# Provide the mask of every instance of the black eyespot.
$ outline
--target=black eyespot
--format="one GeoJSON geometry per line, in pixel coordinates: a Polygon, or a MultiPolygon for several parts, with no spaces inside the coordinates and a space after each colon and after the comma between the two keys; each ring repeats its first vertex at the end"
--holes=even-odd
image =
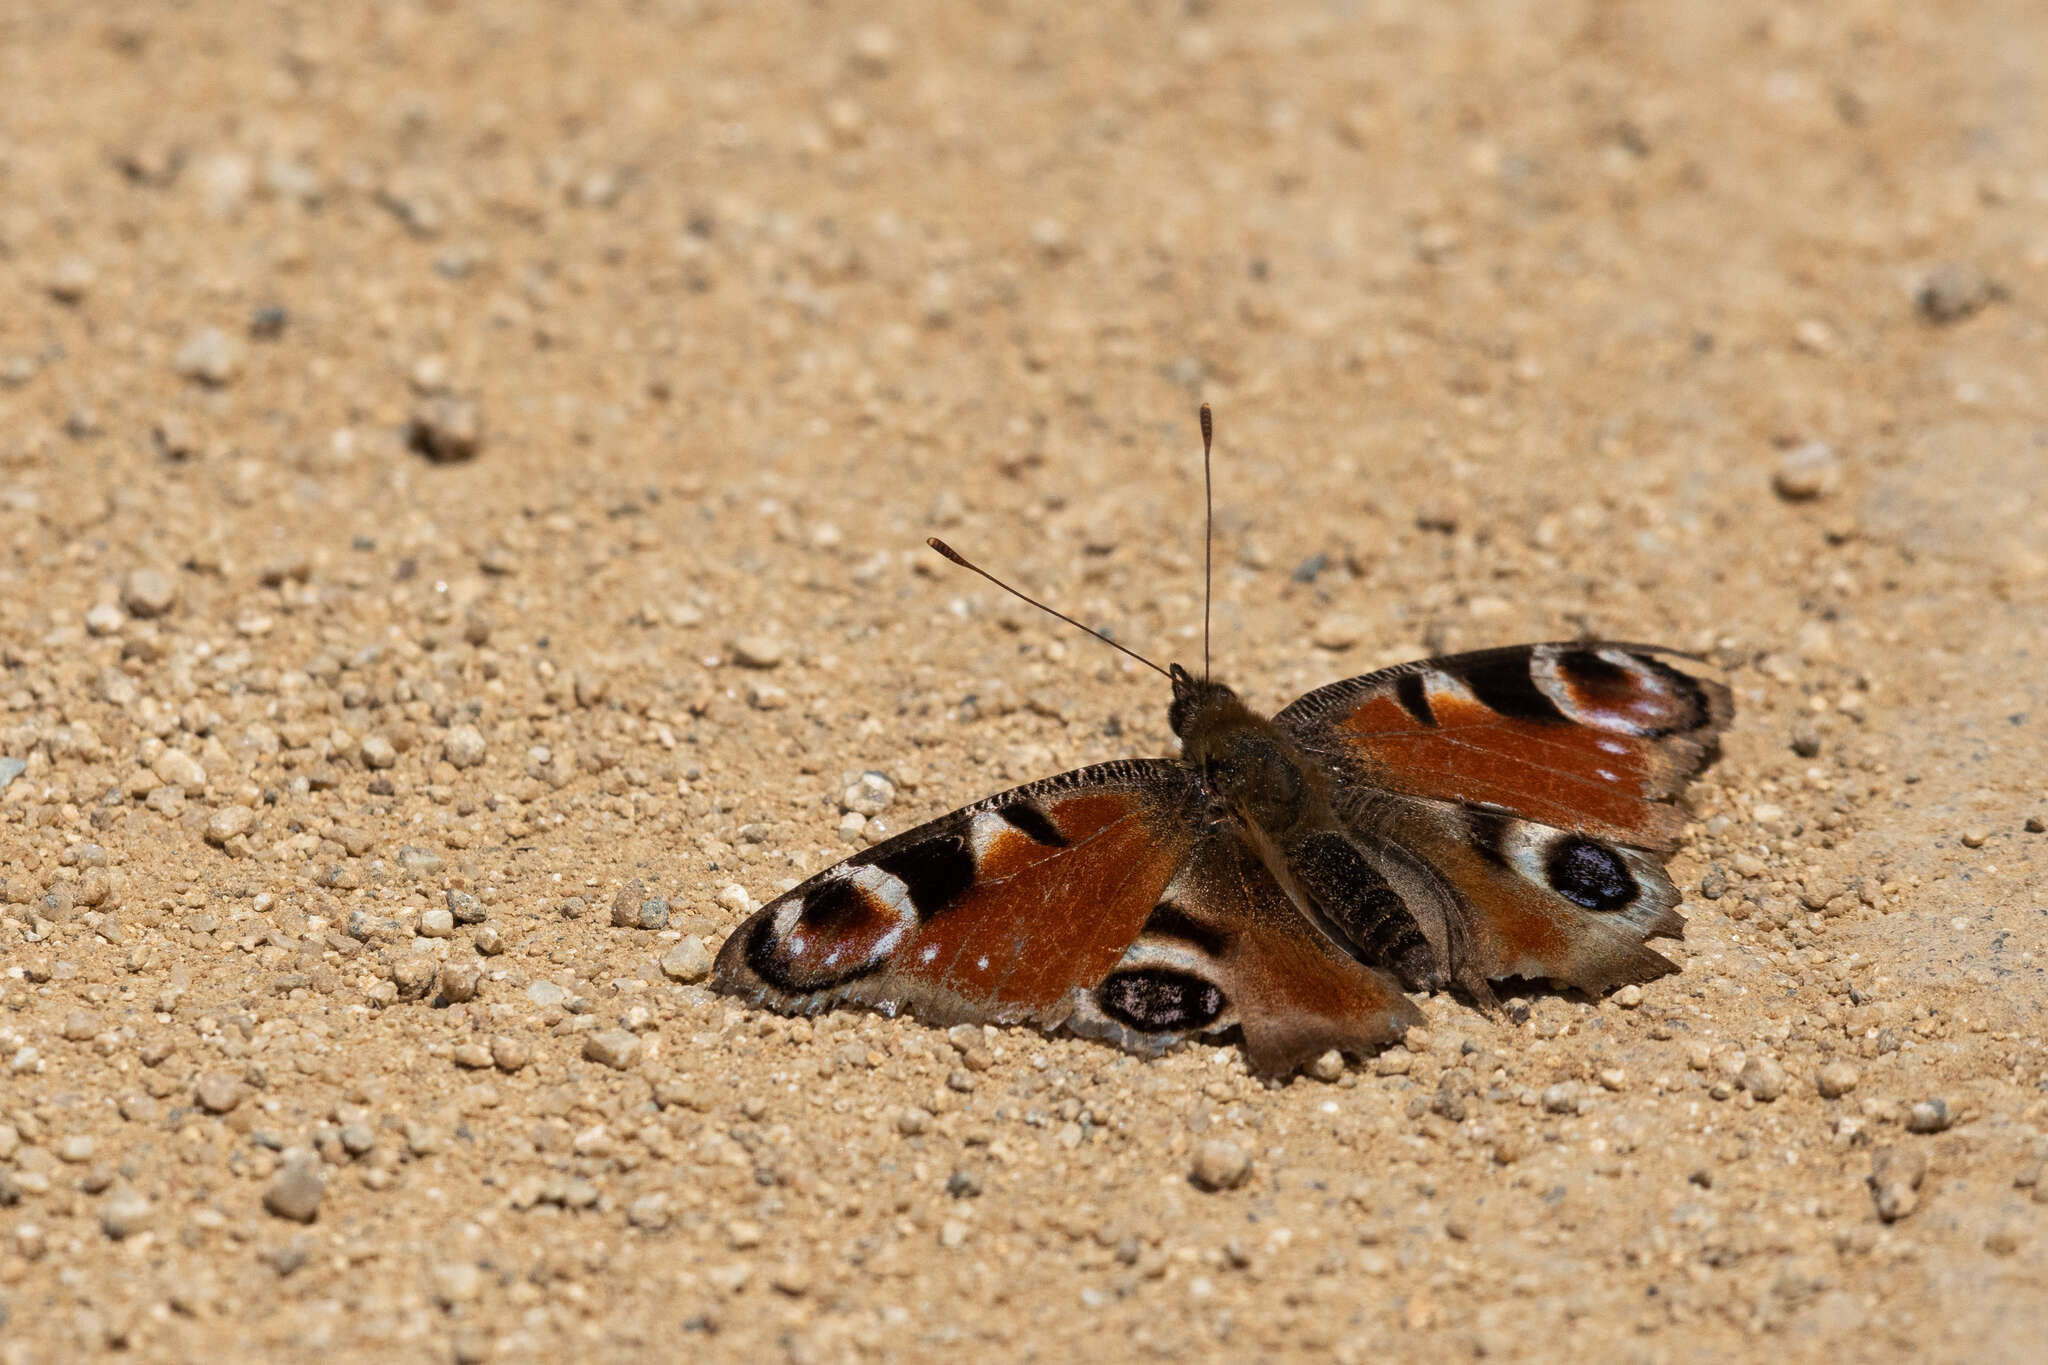
{"type": "Polygon", "coordinates": [[[1596,911],[1616,911],[1633,902],[1639,894],[1639,886],[1624,860],[1611,848],[1585,837],[1574,836],[1559,840],[1550,851],[1546,866],[1549,883],[1556,892],[1577,904],[1596,911]]]}
{"type": "Polygon", "coordinates": [[[1203,1027],[1221,1015],[1226,1004],[1222,991],[1204,979],[1186,973],[1150,968],[1118,973],[1109,977],[1098,991],[1098,1003],[1107,1015],[1141,1032],[1155,1033],[1174,1032],[1203,1027]]]}

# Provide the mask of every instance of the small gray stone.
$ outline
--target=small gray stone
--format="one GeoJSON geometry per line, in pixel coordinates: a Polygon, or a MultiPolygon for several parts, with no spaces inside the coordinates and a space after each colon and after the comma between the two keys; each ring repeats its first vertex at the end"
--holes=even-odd
{"type": "Polygon", "coordinates": [[[228,384],[238,375],[242,362],[242,344],[221,328],[207,327],[194,332],[179,348],[173,362],[176,373],[182,377],[216,386],[228,384]]]}
{"type": "Polygon", "coordinates": [[[1564,1115],[1577,1114],[1580,1096],[1579,1088],[1576,1083],[1567,1081],[1547,1086],[1540,1098],[1543,1109],[1550,1113],[1564,1115]]]}
{"type": "Polygon", "coordinates": [[[1915,1103],[1909,1111],[1906,1121],[1907,1131],[1917,1134],[1930,1134],[1946,1131],[1954,1122],[1954,1115],[1945,1099],[1935,1097],[1915,1103]]]}
{"type": "Polygon", "coordinates": [[[473,1000],[479,995],[483,979],[483,969],[479,962],[470,960],[444,963],[439,971],[439,999],[446,1004],[464,1003],[473,1000]]]}
{"type": "Polygon", "coordinates": [[[338,1133],[338,1139],[342,1147],[350,1156],[359,1158],[368,1154],[375,1146],[375,1130],[366,1122],[350,1122],[342,1125],[338,1133]]]}
{"type": "Polygon", "coordinates": [[[760,669],[771,669],[777,667],[784,658],[785,648],[782,642],[770,636],[758,634],[748,634],[734,639],[731,646],[734,662],[744,667],[760,669]]]}
{"type": "Polygon", "coordinates": [[[1707,900],[1718,900],[1727,892],[1728,882],[1725,872],[1716,864],[1712,864],[1702,877],[1700,883],[1700,894],[1707,900]]]}
{"type": "Polygon", "coordinates": [[[438,963],[431,957],[421,953],[400,958],[392,967],[391,983],[396,989],[398,1000],[411,1001],[426,998],[434,988],[439,974],[438,963]]]}
{"type": "Polygon", "coordinates": [[[248,834],[256,824],[255,811],[243,806],[233,805],[216,810],[208,819],[204,833],[205,841],[216,846],[224,846],[234,839],[248,834]]]}
{"type": "Polygon", "coordinates": [[[685,935],[660,960],[661,971],[670,979],[685,984],[695,984],[706,980],[711,974],[713,962],[701,939],[685,935]]]}
{"type": "Polygon", "coordinates": [[[1845,1061],[1838,1060],[1822,1065],[1816,1076],[1816,1089],[1823,1098],[1838,1098],[1851,1092],[1860,1081],[1860,1074],[1855,1066],[1845,1061]]]}
{"type": "Polygon", "coordinates": [[[535,1005],[543,1008],[561,1005],[567,998],[567,991],[557,983],[546,980],[535,980],[529,984],[526,990],[527,998],[535,1005]]]}
{"type": "Polygon", "coordinates": [[[1191,1170],[1191,1178],[1198,1187],[1212,1192],[1237,1189],[1247,1183],[1252,1171],[1251,1156],[1235,1143],[1226,1139],[1216,1138],[1204,1141],[1196,1150],[1191,1170]]]}
{"type": "Polygon", "coordinates": [[[8,757],[0,757],[0,791],[3,791],[26,770],[27,764],[23,759],[8,757]]]}
{"type": "Polygon", "coordinates": [[[641,1049],[640,1040],[631,1032],[619,1029],[595,1032],[586,1038],[582,1054],[585,1059],[616,1070],[627,1070],[638,1060],[641,1049]]]}
{"type": "Polygon", "coordinates": [[[486,741],[478,728],[471,725],[460,725],[451,730],[443,745],[443,756],[450,765],[460,770],[476,767],[484,761],[487,755],[486,741]]]}
{"type": "Polygon", "coordinates": [[[46,280],[46,288],[53,299],[65,304],[77,304],[88,295],[96,281],[97,271],[90,261],[81,257],[70,257],[58,263],[46,280]]]}
{"type": "Polygon", "coordinates": [[[487,910],[476,896],[460,890],[448,890],[445,895],[445,903],[455,924],[465,926],[483,923],[487,917],[487,910]]]}
{"type": "Polygon", "coordinates": [[[121,590],[122,605],[132,616],[145,619],[163,616],[173,609],[178,599],[177,583],[169,575],[153,567],[144,566],[132,570],[124,579],[121,590]]]}
{"type": "Polygon", "coordinates": [[[195,1086],[195,1098],[200,1107],[213,1114],[225,1114],[236,1108],[246,1096],[247,1089],[238,1078],[223,1072],[210,1072],[201,1076],[195,1086]]]}
{"type": "Polygon", "coordinates": [[[1917,1209],[1917,1193],[1926,1175],[1927,1161],[1924,1153],[1914,1148],[1882,1147],[1873,1152],[1871,1173],[1868,1180],[1876,1210],[1882,1220],[1888,1223],[1898,1221],[1912,1214],[1917,1209]]]}
{"type": "Polygon", "coordinates": [[[1825,441],[1809,441],[1793,448],[1782,456],[1773,477],[1773,486],[1780,497],[1788,501],[1810,501],[1832,494],[1841,483],[1841,464],[1832,447],[1825,441]]]}
{"type": "Polygon", "coordinates": [[[866,771],[844,789],[841,799],[841,810],[873,818],[888,809],[894,800],[895,787],[888,777],[877,771],[866,771]]]}
{"type": "Polygon", "coordinates": [[[122,1185],[116,1186],[101,1207],[100,1220],[104,1233],[113,1240],[123,1240],[147,1229],[153,1219],[154,1207],[148,1198],[133,1188],[122,1185]]]}
{"type": "Polygon", "coordinates": [[[1760,1102],[1773,1102],[1785,1093],[1788,1081],[1784,1067],[1775,1059],[1765,1055],[1753,1055],[1746,1059],[1738,1079],[1743,1088],[1760,1102]]]}
{"type": "Polygon", "coordinates": [[[1916,305],[1923,318],[1936,325],[1964,320],[2001,296],[2000,289],[1972,265],[1949,262],[1938,265],[1927,274],[1915,296],[1916,305]]]}
{"type": "Polygon", "coordinates": [[[424,398],[413,410],[407,435],[408,446],[438,464],[471,460],[480,450],[483,432],[480,406],[473,400],[443,393],[424,398]]]}
{"type": "Polygon", "coordinates": [[[439,854],[430,849],[413,845],[404,845],[396,852],[395,860],[400,868],[416,877],[428,877],[441,872],[444,862],[439,854]]]}
{"type": "Polygon", "coordinates": [[[310,1156],[300,1156],[285,1161],[264,1191],[263,1205],[274,1216],[303,1223],[312,1223],[316,1217],[325,1189],[325,1176],[318,1161],[310,1156]]]}

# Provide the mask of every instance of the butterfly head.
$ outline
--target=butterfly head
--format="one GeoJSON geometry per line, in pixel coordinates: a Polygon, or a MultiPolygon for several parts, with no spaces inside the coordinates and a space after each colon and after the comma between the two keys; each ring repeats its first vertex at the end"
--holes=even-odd
{"type": "Polygon", "coordinates": [[[1169,706],[1169,725],[1185,747],[1192,747],[1198,733],[1213,730],[1222,719],[1245,711],[1243,704],[1234,691],[1224,684],[1194,677],[1185,667],[1177,663],[1170,666],[1169,675],[1172,685],[1172,699],[1169,706]]]}

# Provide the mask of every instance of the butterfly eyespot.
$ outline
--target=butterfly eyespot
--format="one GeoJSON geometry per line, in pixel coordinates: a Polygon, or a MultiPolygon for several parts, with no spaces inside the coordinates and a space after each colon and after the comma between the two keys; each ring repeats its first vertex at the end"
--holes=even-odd
{"type": "Polygon", "coordinates": [[[1109,977],[1098,990],[1097,1000],[1104,1014],[1138,1031],[1150,1033],[1175,1032],[1200,1028],[1218,1019],[1227,1005],[1222,992],[1208,981],[1188,973],[1159,969],[1141,969],[1117,973],[1109,977]]]}
{"type": "Polygon", "coordinates": [[[1639,884],[1623,858],[1612,849],[1591,839],[1574,836],[1558,840],[1549,851],[1546,862],[1548,884],[1561,896],[1588,909],[1599,911],[1619,910],[1632,903],[1640,892],[1639,884]]]}

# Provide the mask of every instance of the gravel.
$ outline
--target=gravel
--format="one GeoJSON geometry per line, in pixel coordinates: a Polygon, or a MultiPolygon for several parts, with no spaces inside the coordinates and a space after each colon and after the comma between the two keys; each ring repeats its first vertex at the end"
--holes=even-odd
{"type": "Polygon", "coordinates": [[[265,1188],[262,1198],[264,1208],[274,1216],[301,1223],[312,1223],[317,1216],[326,1189],[326,1177],[318,1159],[308,1155],[287,1158],[265,1188]]]}
{"type": "Polygon", "coordinates": [[[437,463],[468,462],[479,453],[483,440],[483,422],[481,408],[475,400],[440,393],[424,399],[413,408],[407,432],[407,444],[414,451],[437,463]]]}
{"type": "Polygon", "coordinates": [[[1774,1102],[1785,1093],[1788,1083],[1787,1071],[1776,1059],[1763,1055],[1754,1055],[1746,1059],[1738,1077],[1741,1087],[1760,1102],[1774,1102]]]}
{"type": "Polygon", "coordinates": [[[240,373],[243,362],[244,348],[240,340],[218,327],[204,327],[192,333],[179,347],[174,357],[173,368],[180,377],[196,380],[212,386],[221,386],[232,382],[240,373]]]}
{"type": "Polygon", "coordinates": [[[1811,441],[1794,447],[1780,457],[1773,479],[1773,487],[1781,498],[1794,502],[1812,501],[1828,496],[1839,489],[1842,478],[1841,463],[1832,446],[1825,442],[1811,441]]]}
{"type": "Polygon", "coordinates": [[[121,588],[121,604],[130,615],[139,619],[152,619],[167,615],[177,603],[179,594],[176,580],[160,569],[144,566],[130,571],[123,580],[121,588]]]}
{"type": "Polygon", "coordinates": [[[1189,1177],[1198,1188],[1213,1192],[1233,1190],[1245,1185],[1253,1172],[1251,1155],[1234,1142],[1219,1137],[1202,1141],[1196,1149],[1189,1177]]]}
{"type": "Polygon", "coordinates": [[[700,938],[685,936],[664,954],[660,961],[660,969],[668,979],[685,984],[696,984],[709,979],[713,966],[713,957],[700,938]]]}

